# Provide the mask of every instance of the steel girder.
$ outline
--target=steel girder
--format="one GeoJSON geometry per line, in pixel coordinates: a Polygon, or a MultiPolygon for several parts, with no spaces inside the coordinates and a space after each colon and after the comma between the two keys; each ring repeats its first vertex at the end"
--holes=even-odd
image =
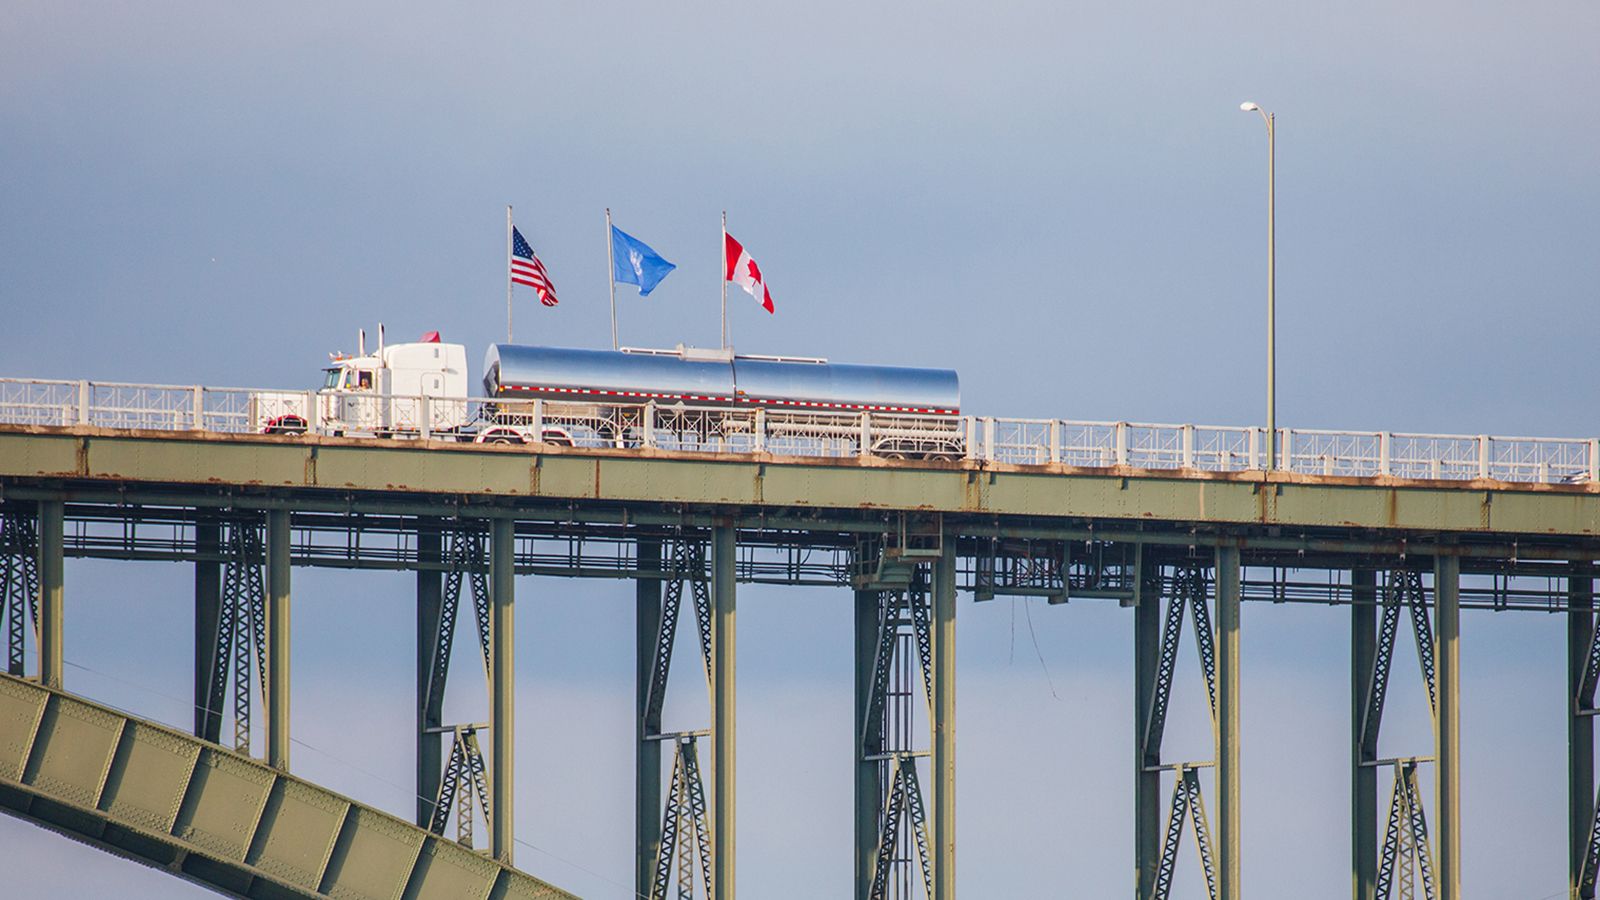
{"type": "Polygon", "coordinates": [[[1415,900],[1415,878],[1420,874],[1424,900],[1432,900],[1437,896],[1435,872],[1422,798],[1418,784],[1416,760],[1401,760],[1394,763],[1394,788],[1382,850],[1376,892],[1377,900],[1388,900],[1398,887],[1398,900],[1415,900]]]}
{"type": "Polygon", "coordinates": [[[1580,712],[1593,714],[1596,710],[1595,703],[1597,684],[1600,684],[1600,628],[1591,627],[1588,647],[1574,701],[1575,709],[1580,712]]]}
{"type": "MultiPolygon", "coordinates": [[[[895,895],[894,873],[915,863],[919,865],[924,898],[933,896],[932,868],[927,827],[927,817],[916,773],[915,757],[910,754],[896,754],[889,763],[889,789],[881,820],[878,851],[869,896],[873,900],[888,900],[895,895]],[[914,859],[910,855],[913,849],[916,855],[914,859]]],[[[898,887],[903,890],[907,887],[902,879],[898,887]]],[[[897,896],[910,896],[908,892],[897,896]]]]}
{"type": "Polygon", "coordinates": [[[1389,571],[1383,592],[1381,621],[1362,730],[1362,745],[1366,763],[1376,760],[1378,737],[1383,714],[1402,606],[1408,607],[1421,672],[1427,691],[1431,715],[1437,716],[1437,691],[1433,636],[1420,572],[1412,570],[1389,571]]]}
{"type": "Polygon", "coordinates": [[[916,770],[918,758],[927,754],[918,748],[912,724],[916,718],[915,685],[919,679],[924,689],[921,708],[932,726],[933,682],[931,599],[924,565],[913,564],[905,590],[877,590],[876,632],[871,642],[872,660],[865,696],[863,721],[859,723],[857,755],[858,763],[877,764],[877,783],[884,793],[879,796],[875,847],[870,851],[871,868],[858,869],[858,877],[870,871],[870,882],[865,885],[865,895],[873,900],[910,897],[913,885],[921,885],[922,897],[934,897],[933,868],[926,807],[916,770]],[[909,671],[914,663],[921,678],[909,671]]]}
{"type": "MultiPolygon", "coordinates": [[[[1178,566],[1167,585],[1170,595],[1167,601],[1149,704],[1149,716],[1143,729],[1140,759],[1146,772],[1164,769],[1161,752],[1168,709],[1175,677],[1186,606],[1190,612],[1202,674],[1206,682],[1208,709],[1215,744],[1218,732],[1216,636],[1212,626],[1208,601],[1209,585],[1205,568],[1194,563],[1178,566]]],[[[1186,817],[1192,822],[1201,865],[1211,900],[1220,898],[1220,885],[1213,838],[1204,809],[1198,769],[1208,763],[1179,762],[1173,765],[1175,772],[1174,787],[1150,897],[1166,900],[1170,895],[1182,831],[1186,817]]]]}
{"type": "Polygon", "coordinates": [[[262,898],[395,897],[436,900],[465,897],[509,897],[556,900],[574,895],[390,815],[203,739],[19,678],[0,674],[0,809],[230,896],[262,898]]]}
{"type": "Polygon", "coordinates": [[[7,650],[7,670],[11,675],[20,676],[24,674],[26,635],[31,629],[36,645],[39,637],[39,614],[38,525],[36,517],[13,507],[0,512],[0,616],[6,620],[7,650]]]}
{"type": "Polygon", "coordinates": [[[427,702],[432,706],[442,701],[447,682],[463,585],[468,585],[477,628],[477,635],[486,678],[489,670],[489,609],[490,595],[487,578],[487,565],[485,547],[487,536],[481,529],[459,525],[446,531],[447,547],[445,557],[446,573],[436,642],[432,652],[427,702]]]}
{"type": "Polygon", "coordinates": [[[1208,584],[1204,569],[1198,566],[1185,566],[1178,569],[1171,583],[1171,595],[1167,604],[1153,696],[1143,742],[1145,766],[1158,768],[1161,764],[1161,749],[1171,692],[1175,678],[1176,660],[1179,651],[1185,607],[1190,608],[1202,673],[1205,679],[1212,723],[1215,732],[1217,711],[1215,637],[1211,625],[1207,596],[1208,584]]]}
{"type": "MultiPolygon", "coordinates": [[[[926,584],[919,567],[908,591],[881,591],[877,641],[863,734],[872,733],[874,724],[881,730],[883,721],[889,716],[886,708],[891,692],[891,676],[895,667],[899,639],[908,625],[916,644],[925,702],[931,707],[933,693],[930,609],[926,584]]],[[[888,747],[875,750],[862,746],[862,753],[884,752],[888,747]]]]}
{"type": "MultiPolygon", "coordinates": [[[[1592,571],[1581,569],[1571,577],[1569,608],[1578,630],[1582,645],[1586,645],[1576,677],[1570,705],[1575,734],[1582,734],[1581,740],[1574,740],[1570,749],[1582,757],[1568,760],[1571,767],[1569,791],[1581,792],[1581,802],[1589,807],[1588,826],[1581,845],[1579,858],[1574,861],[1573,885],[1580,900],[1595,900],[1597,876],[1600,871],[1600,799],[1593,792],[1593,718],[1596,714],[1596,690],[1600,677],[1600,619],[1592,609],[1594,604],[1592,571]]],[[[1576,832],[1577,810],[1570,815],[1569,828],[1576,832]]],[[[1569,803],[1579,803],[1579,796],[1572,796],[1569,803]]],[[[1580,836],[1574,833],[1570,838],[1575,841],[1580,836]]]]}
{"type": "Polygon", "coordinates": [[[429,831],[444,836],[453,812],[457,829],[457,842],[467,848],[474,848],[473,827],[474,799],[482,811],[485,821],[492,821],[485,761],[477,739],[478,725],[458,725],[451,728],[453,738],[451,750],[433,809],[429,831]]]}
{"type": "Polygon", "coordinates": [[[1220,892],[1213,839],[1205,812],[1197,768],[1183,764],[1178,764],[1154,892],[1154,896],[1160,900],[1167,900],[1171,894],[1179,846],[1186,815],[1191,823],[1209,900],[1218,900],[1220,892]]]}
{"type": "MultiPolygon", "coordinates": [[[[661,813],[660,843],[654,863],[649,900],[666,900],[675,887],[679,900],[690,900],[694,895],[694,862],[699,861],[704,896],[713,897],[712,844],[704,783],[698,759],[697,732],[673,733],[675,751],[671,778],[661,813]]],[[[695,619],[704,677],[709,692],[712,685],[712,601],[707,571],[705,544],[680,533],[667,549],[666,576],[639,727],[643,740],[660,742],[670,737],[663,733],[662,714],[671,671],[678,624],[687,585],[695,619]]]]}
{"type": "MultiPolygon", "coordinates": [[[[1419,570],[1403,569],[1389,571],[1382,590],[1381,615],[1359,738],[1360,766],[1378,766],[1378,743],[1403,606],[1409,611],[1419,667],[1428,697],[1430,716],[1437,727],[1439,708],[1434,635],[1428,612],[1427,594],[1419,570]]],[[[1402,898],[1410,900],[1414,897],[1413,872],[1420,869],[1425,899],[1430,900],[1437,896],[1433,857],[1416,772],[1420,759],[1408,758],[1394,762],[1394,789],[1377,871],[1376,898],[1386,900],[1396,885],[1402,898]]]]}
{"type": "Polygon", "coordinates": [[[665,804],[660,843],[649,900],[668,900],[674,888],[677,900],[694,900],[697,869],[706,898],[712,895],[711,844],[707,806],[702,775],[699,768],[696,736],[690,735],[676,739],[673,767],[665,804]]]}
{"type": "Polygon", "coordinates": [[[257,681],[264,701],[268,687],[266,652],[266,591],[262,568],[265,556],[262,535],[262,523],[258,520],[236,520],[228,523],[224,549],[226,556],[215,638],[215,651],[209,658],[212,664],[204,694],[206,705],[201,719],[209,719],[229,707],[230,687],[233,718],[233,749],[239,753],[250,754],[252,715],[252,679],[257,681]]]}
{"type": "Polygon", "coordinates": [[[709,685],[711,666],[711,603],[706,567],[705,546],[702,542],[679,539],[671,544],[659,627],[644,715],[646,736],[661,733],[661,718],[671,667],[678,620],[686,583],[690,591],[702,657],[703,671],[709,685]]]}

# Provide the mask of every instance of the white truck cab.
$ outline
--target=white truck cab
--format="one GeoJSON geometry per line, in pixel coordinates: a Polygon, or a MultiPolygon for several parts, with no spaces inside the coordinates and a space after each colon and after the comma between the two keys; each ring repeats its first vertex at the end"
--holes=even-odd
{"type": "Polygon", "coordinates": [[[294,392],[262,392],[251,396],[251,419],[254,429],[268,433],[301,433],[313,425],[336,434],[344,433],[400,436],[460,432],[468,423],[468,381],[465,345],[439,342],[436,331],[422,341],[384,346],[381,328],[379,346],[375,354],[366,354],[364,345],[355,357],[332,353],[320,388],[314,394],[294,392]]]}

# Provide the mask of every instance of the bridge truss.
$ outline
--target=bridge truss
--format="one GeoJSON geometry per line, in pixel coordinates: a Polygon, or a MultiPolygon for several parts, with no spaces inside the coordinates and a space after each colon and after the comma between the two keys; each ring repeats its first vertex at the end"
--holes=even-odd
{"type": "Polygon", "coordinates": [[[412,571],[417,578],[417,825],[470,846],[481,820],[493,859],[511,862],[511,622],[516,574],[632,580],[637,594],[636,890],[645,897],[734,897],[735,587],[745,583],[833,586],[855,592],[855,877],[857,897],[954,897],[954,626],[958,592],[980,603],[999,596],[1043,597],[1052,603],[1105,602],[1129,608],[1134,619],[1136,872],[1138,900],[1169,896],[1185,843],[1194,844],[1210,897],[1234,900],[1240,893],[1239,605],[1311,603],[1348,608],[1351,617],[1351,859],[1358,900],[1383,896],[1390,886],[1440,900],[1459,900],[1459,611],[1556,612],[1569,623],[1572,877],[1576,896],[1592,897],[1600,845],[1594,787],[1593,719],[1600,664],[1592,585],[1600,538],[1582,535],[1442,531],[1412,528],[1198,522],[1159,517],[1008,514],[916,508],[813,508],[266,487],[125,483],[55,478],[0,479],[0,583],[9,653],[35,660],[38,681],[59,689],[64,559],[177,561],[195,566],[195,735],[215,744],[231,710],[234,749],[254,754],[251,734],[262,736],[266,766],[288,770],[287,607],[294,567],[412,571]],[[1434,746],[1412,756],[1379,758],[1377,740],[1401,631],[1412,637],[1430,699],[1434,746]],[[488,723],[451,722],[442,705],[455,629],[470,606],[492,714],[488,723]],[[692,626],[711,705],[710,722],[664,728],[662,712],[679,625],[692,626]],[[1162,753],[1173,684],[1193,676],[1203,681],[1214,750],[1209,759],[1168,760],[1162,753]],[[1188,638],[1199,648],[1200,672],[1180,671],[1179,647],[1188,638]],[[253,720],[252,684],[264,700],[265,720],[253,720]],[[1380,779],[1387,777],[1391,802],[1380,811],[1380,779]]]}

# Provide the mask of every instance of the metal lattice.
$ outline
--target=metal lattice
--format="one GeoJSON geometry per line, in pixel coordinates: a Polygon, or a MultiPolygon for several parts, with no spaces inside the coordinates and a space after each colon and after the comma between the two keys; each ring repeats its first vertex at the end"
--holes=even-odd
{"type": "Polygon", "coordinates": [[[1589,648],[1585,658],[1576,696],[1576,709],[1583,711],[1594,711],[1597,684],[1600,680],[1600,628],[1591,623],[1589,648]]]}
{"type": "Polygon", "coordinates": [[[904,878],[896,885],[894,875],[897,868],[904,869],[915,863],[919,865],[923,897],[932,898],[932,871],[925,806],[916,773],[916,760],[912,754],[898,754],[891,761],[888,794],[880,824],[877,854],[869,897],[873,900],[887,900],[896,886],[899,897],[910,897],[904,878]]]}
{"type": "Polygon", "coordinates": [[[1397,888],[1399,900],[1416,900],[1415,883],[1419,874],[1425,900],[1433,900],[1437,897],[1432,856],[1417,775],[1417,760],[1396,761],[1394,768],[1394,790],[1382,850],[1376,888],[1377,900],[1388,900],[1397,888]]]}
{"type": "Polygon", "coordinates": [[[1210,716],[1215,733],[1217,712],[1215,640],[1209,614],[1206,573],[1201,567],[1180,567],[1175,571],[1163,626],[1155,685],[1143,746],[1143,759],[1146,766],[1161,765],[1160,753],[1180,646],[1185,607],[1190,607],[1200,663],[1206,682],[1210,716]]]}
{"type": "Polygon", "coordinates": [[[1591,821],[1579,878],[1579,897],[1583,900],[1594,900],[1596,893],[1597,870],[1600,870],[1600,798],[1597,798],[1593,817],[1591,821]]]}
{"type": "Polygon", "coordinates": [[[672,544],[656,644],[647,697],[645,717],[647,733],[659,731],[662,711],[672,662],[673,648],[685,585],[690,585],[704,669],[709,689],[711,666],[711,604],[706,573],[705,546],[702,542],[678,540],[672,544]]]}
{"type": "Polygon", "coordinates": [[[10,675],[24,676],[26,636],[30,629],[37,644],[39,623],[38,612],[39,580],[38,567],[37,522],[35,517],[12,510],[0,515],[0,617],[4,617],[7,637],[7,667],[10,675]]]}
{"type": "Polygon", "coordinates": [[[916,711],[920,708],[931,722],[932,687],[931,606],[925,571],[921,565],[913,567],[906,589],[879,591],[877,628],[872,672],[861,733],[860,759],[878,764],[880,785],[885,785],[885,800],[878,818],[878,831],[869,896],[877,900],[931,895],[932,864],[928,842],[925,805],[916,770],[916,759],[927,754],[919,746],[916,711]],[[915,695],[918,681],[924,690],[920,704],[915,695]]]}
{"type": "Polygon", "coordinates": [[[1180,765],[1177,771],[1153,896],[1158,900],[1166,900],[1170,897],[1185,818],[1191,822],[1209,900],[1219,900],[1219,889],[1212,835],[1204,808],[1197,768],[1180,765]]]}
{"type": "Polygon", "coordinates": [[[486,680],[489,672],[489,595],[484,536],[482,530],[457,527],[447,532],[446,574],[440,608],[440,621],[432,657],[428,686],[430,709],[441,703],[447,681],[464,581],[469,586],[486,680]]]}
{"type": "MultiPolygon", "coordinates": [[[[711,896],[711,846],[705,789],[698,760],[697,733],[692,732],[677,735],[671,778],[664,805],[661,834],[650,895],[651,900],[666,900],[673,891],[680,900],[692,900],[695,893],[697,863],[705,896],[711,896]]],[[[702,542],[685,540],[681,537],[671,544],[667,557],[666,582],[641,727],[646,738],[661,739],[661,722],[679,620],[687,584],[694,610],[704,678],[709,692],[711,684],[711,638],[712,614],[706,563],[706,548],[702,542]]]]}
{"type": "MultiPolygon", "coordinates": [[[[925,702],[930,712],[932,701],[931,611],[925,582],[920,567],[907,591],[882,591],[873,671],[864,725],[883,721],[887,715],[886,706],[892,694],[891,677],[897,661],[896,646],[907,633],[915,640],[925,702]]],[[[871,728],[864,728],[863,734],[871,733],[871,728]]],[[[864,747],[863,752],[877,752],[864,747]]]]}
{"type": "Polygon", "coordinates": [[[434,807],[429,827],[430,831],[443,836],[453,812],[456,822],[457,842],[468,848],[473,848],[474,799],[486,822],[492,822],[488,793],[486,767],[477,737],[478,725],[459,725],[452,728],[453,742],[434,807]]]}
{"type": "Polygon", "coordinates": [[[1361,743],[1364,763],[1376,760],[1378,739],[1398,632],[1401,606],[1409,607],[1419,664],[1428,694],[1430,713],[1436,716],[1437,705],[1433,637],[1420,573],[1408,569],[1389,573],[1382,601],[1382,613],[1366,707],[1363,717],[1361,743]]]}
{"type": "Polygon", "coordinates": [[[265,588],[262,567],[264,557],[260,521],[236,521],[228,524],[225,545],[226,557],[212,670],[206,695],[206,715],[218,715],[227,707],[231,683],[234,728],[233,747],[238,753],[250,754],[252,706],[252,669],[265,704],[267,685],[266,658],[265,588]]]}
{"type": "Polygon", "coordinates": [[[673,768],[663,816],[662,837],[655,864],[650,900],[666,900],[676,884],[676,900],[694,900],[697,867],[706,898],[712,896],[711,849],[708,814],[695,737],[691,736],[676,741],[673,768]]]}

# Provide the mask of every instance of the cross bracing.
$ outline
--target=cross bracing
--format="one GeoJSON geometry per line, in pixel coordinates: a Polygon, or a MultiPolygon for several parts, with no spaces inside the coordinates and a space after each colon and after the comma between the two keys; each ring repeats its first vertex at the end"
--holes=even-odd
{"type": "MultiPolygon", "coordinates": [[[[919,760],[928,757],[928,730],[934,720],[934,682],[932,610],[925,567],[917,563],[901,563],[899,574],[889,573],[889,590],[865,590],[862,595],[871,600],[870,658],[860,660],[867,676],[857,729],[857,764],[871,772],[878,802],[869,833],[857,836],[866,840],[859,875],[868,879],[857,888],[869,900],[909,900],[913,897],[933,898],[933,865],[930,852],[925,801],[917,772],[919,760]]],[[[884,575],[884,567],[874,564],[867,568],[884,575]]]]}
{"type": "Polygon", "coordinates": [[[1386,825],[1376,891],[1377,900],[1417,900],[1416,886],[1420,883],[1422,900],[1434,900],[1437,896],[1434,865],[1421,790],[1417,779],[1417,760],[1403,760],[1394,762],[1393,792],[1386,825]]]}
{"type": "Polygon", "coordinates": [[[648,552],[663,569],[663,578],[642,596],[640,650],[648,650],[648,659],[640,657],[642,679],[638,725],[639,739],[638,778],[659,791],[661,745],[669,741],[673,748],[670,779],[660,811],[640,797],[638,849],[650,858],[640,861],[637,890],[651,900],[692,900],[715,895],[710,815],[699,759],[698,737],[713,733],[708,729],[674,730],[663,727],[663,715],[679,626],[687,602],[698,646],[702,678],[715,708],[714,613],[706,544],[679,528],[666,543],[650,543],[648,552]],[[654,626],[643,628],[646,619],[654,626]]]}
{"type": "Polygon", "coordinates": [[[657,854],[654,876],[648,896],[652,900],[690,900],[712,894],[711,845],[704,785],[699,766],[696,736],[688,735],[674,741],[674,757],[662,822],[661,841],[657,854]],[[695,891],[697,883],[702,889],[702,894],[695,891]]]}
{"type": "Polygon", "coordinates": [[[474,848],[474,825],[475,811],[481,811],[485,820],[491,819],[488,792],[488,778],[485,761],[477,739],[478,725],[458,725],[450,728],[452,739],[450,752],[428,827],[434,834],[445,835],[453,817],[456,828],[456,842],[470,849],[474,848]]]}
{"type": "Polygon", "coordinates": [[[266,592],[262,567],[265,558],[260,520],[245,518],[228,523],[223,547],[223,575],[215,615],[214,648],[207,658],[210,662],[207,686],[199,714],[206,736],[217,741],[224,711],[232,712],[232,747],[237,753],[251,753],[253,700],[258,691],[264,705],[268,692],[266,617],[266,592]]]}
{"type": "Polygon", "coordinates": [[[4,618],[7,652],[7,673],[17,676],[24,675],[25,653],[30,635],[36,645],[38,637],[38,595],[39,589],[37,532],[38,526],[34,516],[20,509],[9,509],[0,513],[0,617],[4,618]]]}

